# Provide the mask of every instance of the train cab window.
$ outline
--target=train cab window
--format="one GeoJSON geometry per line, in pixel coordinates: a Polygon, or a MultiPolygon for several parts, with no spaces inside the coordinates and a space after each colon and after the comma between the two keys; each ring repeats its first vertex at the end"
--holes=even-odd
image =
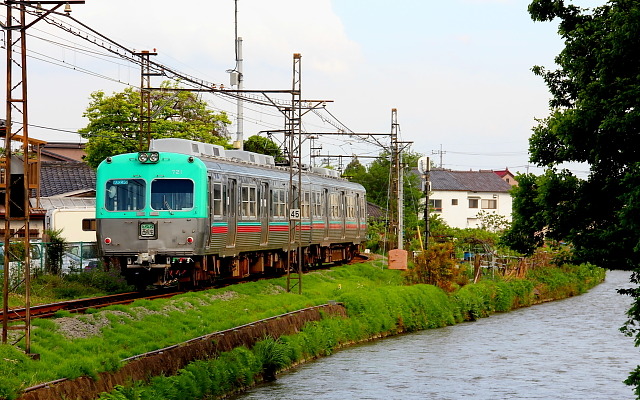
{"type": "Polygon", "coordinates": [[[192,209],[194,205],[194,184],[192,180],[188,179],[154,179],[151,184],[151,209],[158,210],[179,211],[192,209]]]}
{"type": "Polygon", "coordinates": [[[143,179],[115,179],[113,180],[108,180],[106,184],[105,208],[109,211],[135,211],[142,210],[145,206],[145,192],[146,184],[143,179]]]}
{"type": "Polygon", "coordinates": [[[257,187],[253,186],[243,186],[241,189],[242,215],[243,217],[252,219],[257,217],[257,187]]]}
{"type": "Polygon", "coordinates": [[[222,183],[212,183],[212,213],[214,217],[223,217],[223,204],[222,183]]]}
{"type": "Polygon", "coordinates": [[[273,189],[271,193],[272,193],[271,209],[271,215],[276,218],[284,218],[286,215],[286,195],[284,189],[273,189]]]}

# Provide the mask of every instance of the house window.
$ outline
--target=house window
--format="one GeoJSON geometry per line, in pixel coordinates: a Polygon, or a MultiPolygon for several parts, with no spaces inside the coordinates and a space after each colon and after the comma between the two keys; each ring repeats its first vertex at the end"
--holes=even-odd
{"type": "Polygon", "coordinates": [[[458,205],[458,199],[452,199],[451,201],[451,205],[455,205],[454,206],[458,205]]]}
{"type": "Polygon", "coordinates": [[[92,218],[88,219],[83,219],[82,222],[82,230],[85,231],[96,231],[96,220],[95,218],[92,218]]]}
{"type": "Polygon", "coordinates": [[[484,209],[497,209],[497,200],[493,199],[482,199],[481,204],[481,208],[484,209]]]}
{"type": "Polygon", "coordinates": [[[438,199],[430,199],[429,202],[429,206],[432,211],[438,212],[442,212],[442,200],[438,199]]]}
{"type": "Polygon", "coordinates": [[[468,198],[469,204],[469,208],[478,208],[478,200],[480,199],[474,198],[470,198],[469,200],[468,198]]]}

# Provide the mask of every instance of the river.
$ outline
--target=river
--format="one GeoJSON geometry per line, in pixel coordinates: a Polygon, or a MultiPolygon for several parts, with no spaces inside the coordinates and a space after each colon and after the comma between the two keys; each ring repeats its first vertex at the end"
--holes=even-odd
{"type": "Polygon", "coordinates": [[[344,349],[330,356],[303,365],[279,376],[277,381],[255,387],[236,399],[443,399],[504,399],[621,400],[634,398],[632,390],[622,382],[640,361],[640,349],[633,347],[633,340],[618,332],[630,303],[629,297],[617,294],[616,289],[630,286],[628,272],[609,271],[605,282],[583,295],[496,315],[473,322],[397,336],[344,349]]]}

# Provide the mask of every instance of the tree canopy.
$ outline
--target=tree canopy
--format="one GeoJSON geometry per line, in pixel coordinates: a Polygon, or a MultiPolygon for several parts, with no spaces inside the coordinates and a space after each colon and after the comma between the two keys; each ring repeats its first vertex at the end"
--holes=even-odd
{"type": "Polygon", "coordinates": [[[592,261],[604,267],[630,267],[638,265],[640,236],[635,222],[629,219],[637,206],[628,200],[637,189],[628,183],[634,181],[640,160],[640,108],[640,76],[637,72],[640,66],[640,1],[613,1],[593,9],[583,9],[560,0],[535,0],[528,7],[534,21],[548,21],[559,19],[559,34],[564,40],[565,47],[556,58],[557,71],[535,66],[532,71],[544,79],[552,95],[549,117],[538,121],[529,142],[531,161],[548,169],[544,176],[536,178],[519,176],[521,187],[516,189],[514,202],[515,220],[508,236],[520,246],[531,249],[543,236],[570,241],[574,245],[580,261],[592,261]],[[566,162],[587,163],[591,171],[585,181],[559,166],[566,162]]]}
{"type": "MultiPolygon", "coordinates": [[[[127,87],[124,91],[108,95],[101,91],[93,92],[90,97],[91,101],[83,116],[89,119],[89,124],[79,131],[81,136],[87,140],[85,161],[94,168],[108,156],[138,151],[140,124],[140,92],[127,87]]],[[[230,121],[225,113],[217,113],[208,109],[206,102],[198,98],[194,93],[186,91],[170,91],[178,87],[165,83],[161,84],[166,90],[151,92],[151,111],[152,117],[151,138],[177,137],[228,146],[229,138],[225,127],[230,121]]]]}
{"type": "MultiPolygon", "coordinates": [[[[531,161],[549,170],[541,177],[519,175],[520,187],[514,191],[514,222],[506,238],[519,249],[529,250],[546,237],[566,240],[574,246],[577,261],[589,261],[608,268],[638,268],[640,255],[640,102],[640,0],[611,0],[601,6],[590,9],[581,8],[561,0],[533,0],[528,7],[533,21],[559,20],[558,32],[564,41],[564,47],[555,60],[559,68],[553,71],[537,65],[532,71],[544,79],[552,96],[549,117],[539,120],[529,141],[531,161]],[[582,180],[559,166],[566,162],[586,163],[590,169],[588,177],[582,180]]],[[[626,326],[628,335],[635,335],[636,343],[640,345],[640,330],[637,324],[640,319],[639,291],[627,290],[636,299],[626,326]]],[[[636,394],[640,396],[640,368],[626,382],[636,386],[636,394]]],[[[631,279],[638,283],[640,270],[635,269],[631,279]]]]}
{"type": "MultiPolygon", "coordinates": [[[[345,169],[343,174],[351,181],[362,184],[367,191],[367,200],[385,209],[389,209],[390,166],[391,168],[389,153],[384,150],[369,166],[363,166],[357,158],[351,161],[345,169]]],[[[419,202],[425,196],[421,190],[420,179],[418,175],[411,173],[412,169],[417,167],[417,161],[421,154],[407,152],[403,154],[403,188],[404,220],[405,230],[409,233],[415,230],[419,223],[418,216],[423,214],[424,206],[419,202]]]]}
{"type": "Polygon", "coordinates": [[[261,136],[257,135],[253,135],[243,142],[243,149],[247,151],[273,156],[276,162],[278,163],[286,161],[282,152],[279,146],[272,140],[266,137],[261,136]]]}

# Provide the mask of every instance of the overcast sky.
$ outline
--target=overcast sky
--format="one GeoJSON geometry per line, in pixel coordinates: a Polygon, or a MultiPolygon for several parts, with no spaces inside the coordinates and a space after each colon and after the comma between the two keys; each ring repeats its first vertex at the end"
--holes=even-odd
{"type": "MultiPolygon", "coordinates": [[[[239,16],[238,34],[243,38],[245,89],[291,89],[293,53],[302,53],[302,98],[329,100],[329,111],[354,132],[388,133],[391,129],[391,109],[397,107],[401,141],[413,141],[412,151],[432,156],[439,165],[441,148],[443,167],[460,170],[503,169],[526,172],[528,163],[528,138],[537,118],[547,117],[549,94],[544,82],[530,71],[534,64],[554,68],[553,60],[563,47],[555,23],[533,23],[527,12],[528,0],[313,0],[238,0],[239,16]]],[[[224,71],[234,67],[234,0],[194,0],[181,2],[161,0],[86,0],[86,4],[73,6],[73,16],[85,24],[130,49],[158,51],[154,60],[180,71],[228,86],[230,75],[224,71]]],[[[28,30],[29,64],[29,118],[33,125],[74,132],[88,123],[81,115],[88,105],[90,93],[99,89],[109,93],[140,84],[140,68],[111,57],[88,55],[78,45],[103,53],[101,49],[41,22],[28,30]]],[[[245,138],[262,130],[283,129],[283,119],[275,109],[248,104],[245,113],[245,138]]],[[[321,136],[322,154],[377,155],[380,149],[349,137],[321,136]]],[[[30,136],[51,141],[78,141],[77,134],[32,127],[30,136]]],[[[214,109],[227,111],[235,121],[235,102],[225,97],[206,94],[204,98],[214,109]]],[[[311,113],[302,120],[307,132],[332,132],[334,128],[311,113]]],[[[587,0],[573,2],[587,8],[605,1],[587,0]]],[[[587,167],[571,166],[581,176],[587,167]]],[[[529,171],[540,174],[541,170],[530,166],[529,171]]]]}

